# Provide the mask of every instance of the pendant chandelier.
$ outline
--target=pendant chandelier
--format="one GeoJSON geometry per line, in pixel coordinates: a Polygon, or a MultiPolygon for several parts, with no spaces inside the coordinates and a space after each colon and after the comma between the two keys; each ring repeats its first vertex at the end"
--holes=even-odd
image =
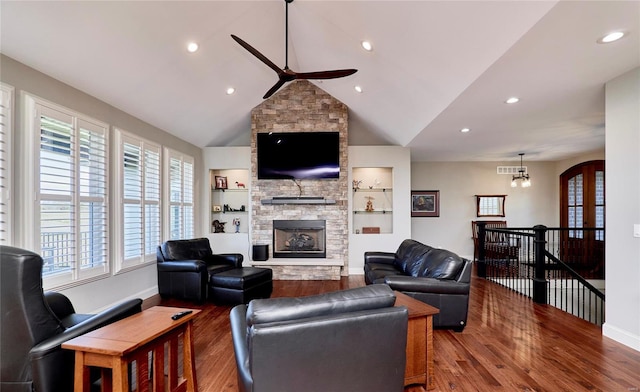
{"type": "Polygon", "coordinates": [[[530,176],[526,172],[525,174],[525,169],[523,167],[523,157],[524,153],[520,153],[519,152],[521,164],[520,162],[520,168],[518,169],[518,173],[517,175],[513,175],[511,183],[511,187],[517,187],[518,185],[518,181],[521,181],[521,187],[525,188],[531,186],[530,176]]]}

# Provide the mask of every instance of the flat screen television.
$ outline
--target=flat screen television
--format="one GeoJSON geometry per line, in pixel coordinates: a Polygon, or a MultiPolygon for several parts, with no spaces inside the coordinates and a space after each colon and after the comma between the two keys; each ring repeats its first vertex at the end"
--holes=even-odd
{"type": "Polygon", "coordinates": [[[339,178],[340,163],[339,158],[339,132],[290,132],[282,133],[270,132],[270,133],[257,133],[257,179],[335,179],[339,178]]]}

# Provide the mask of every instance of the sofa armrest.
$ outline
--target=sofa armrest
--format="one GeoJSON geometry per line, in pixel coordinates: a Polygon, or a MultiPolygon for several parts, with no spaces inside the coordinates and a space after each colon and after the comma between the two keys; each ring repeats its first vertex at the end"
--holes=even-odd
{"type": "Polygon", "coordinates": [[[460,283],[454,280],[447,279],[425,278],[397,275],[385,277],[385,283],[391,287],[394,290],[406,292],[417,292],[439,294],[469,294],[470,287],[470,283],[460,283]]]}
{"type": "Polygon", "coordinates": [[[232,264],[236,268],[242,268],[243,258],[244,258],[242,254],[232,253],[224,253],[222,254],[214,254],[210,256],[209,261],[210,261],[216,264],[232,264]]]}
{"type": "Polygon", "coordinates": [[[70,350],[61,349],[61,345],[69,340],[111,323],[140,312],[142,303],[142,299],[131,299],[109,308],[82,322],[71,327],[56,335],[37,344],[30,350],[29,355],[34,385],[34,390],[48,392],[73,389],[74,353],[70,350]]]}
{"type": "Polygon", "coordinates": [[[167,261],[159,263],[157,265],[158,272],[203,272],[207,270],[207,267],[205,262],[201,260],[182,260],[178,261],[167,261]]]}
{"type": "Polygon", "coordinates": [[[47,304],[59,320],[61,320],[70,315],[74,314],[75,310],[70,300],[64,295],[60,293],[48,291],[44,293],[45,300],[47,304]]]}
{"type": "Polygon", "coordinates": [[[125,318],[137,313],[141,312],[142,303],[142,299],[131,299],[111,307],[78,324],[68,328],[61,333],[43,341],[34,346],[30,351],[31,358],[35,359],[47,354],[50,351],[59,347],[63,342],[114,322],[125,318]]]}
{"type": "Polygon", "coordinates": [[[246,338],[247,330],[246,316],[247,310],[247,305],[238,305],[233,308],[230,313],[231,330],[238,374],[238,380],[244,384],[239,386],[241,391],[251,391],[253,382],[249,361],[249,351],[246,338]]]}
{"type": "Polygon", "coordinates": [[[370,263],[380,263],[393,265],[396,257],[395,253],[387,252],[373,251],[369,251],[364,253],[364,258],[365,264],[370,263]]]}

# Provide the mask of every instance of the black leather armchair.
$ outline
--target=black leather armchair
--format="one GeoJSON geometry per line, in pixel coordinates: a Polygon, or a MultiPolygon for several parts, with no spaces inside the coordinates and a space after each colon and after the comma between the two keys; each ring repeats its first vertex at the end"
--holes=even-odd
{"type": "Polygon", "coordinates": [[[232,335],[238,373],[238,384],[241,392],[284,392],[295,391],[320,392],[335,391],[368,392],[375,391],[396,392],[403,391],[406,357],[408,313],[406,307],[394,307],[395,295],[387,285],[373,285],[365,287],[300,298],[278,298],[253,300],[248,305],[239,305],[233,308],[230,315],[232,335]]]}
{"type": "Polygon", "coordinates": [[[236,268],[242,268],[243,254],[213,254],[208,238],[199,238],[183,240],[169,240],[160,245],[157,250],[157,264],[159,293],[161,297],[170,297],[189,300],[197,302],[203,302],[208,298],[209,277],[214,274],[236,268]]]}
{"type": "Polygon", "coordinates": [[[61,344],[68,340],[141,311],[142,299],[128,300],[95,315],[86,315],[76,314],[70,302],[64,295],[57,293],[43,293],[41,276],[43,264],[42,258],[35,253],[14,247],[0,246],[1,313],[0,336],[0,390],[4,392],[58,392],[73,391],[74,370],[74,351],[61,349],[61,344]]]}

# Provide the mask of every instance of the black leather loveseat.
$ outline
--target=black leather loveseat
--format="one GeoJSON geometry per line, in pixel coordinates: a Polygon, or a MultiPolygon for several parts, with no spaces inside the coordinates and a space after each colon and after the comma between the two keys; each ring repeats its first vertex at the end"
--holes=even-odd
{"type": "Polygon", "coordinates": [[[454,253],[447,250],[434,248],[411,239],[404,240],[395,253],[387,252],[365,252],[365,280],[367,284],[384,283],[390,286],[393,290],[397,290],[439,309],[440,313],[434,316],[433,323],[434,327],[451,328],[457,331],[462,331],[466,325],[468,309],[471,272],[471,261],[460,257],[454,253]]]}

